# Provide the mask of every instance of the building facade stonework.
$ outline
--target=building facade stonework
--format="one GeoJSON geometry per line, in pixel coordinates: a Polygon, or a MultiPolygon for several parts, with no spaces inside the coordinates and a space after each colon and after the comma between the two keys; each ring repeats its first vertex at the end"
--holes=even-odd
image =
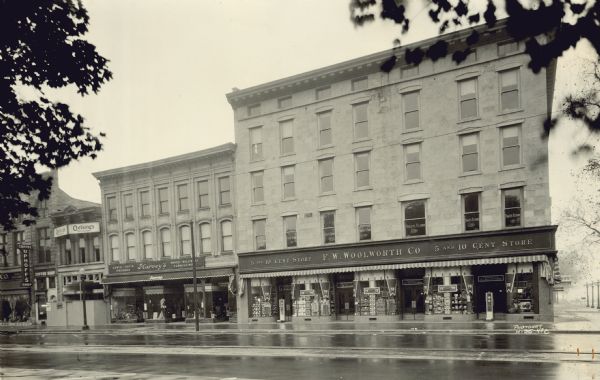
{"type": "MultiPolygon", "coordinates": [[[[486,310],[491,309],[496,319],[552,320],[551,292],[555,226],[551,226],[546,141],[540,138],[543,122],[551,113],[555,64],[535,75],[528,68],[523,45],[509,39],[501,22],[489,32],[481,31],[481,39],[466,60],[458,65],[449,58],[455,50],[464,49],[469,30],[442,36],[451,45],[448,57],[433,62],[427,58],[417,66],[400,62],[389,74],[379,69],[390,53],[386,51],[226,94],[234,112],[236,159],[237,249],[241,281],[238,300],[239,320],[245,322],[284,320],[306,323],[321,320],[382,320],[413,319],[467,320],[487,317],[486,310]]],[[[433,39],[406,48],[432,44],[433,39]]]]}

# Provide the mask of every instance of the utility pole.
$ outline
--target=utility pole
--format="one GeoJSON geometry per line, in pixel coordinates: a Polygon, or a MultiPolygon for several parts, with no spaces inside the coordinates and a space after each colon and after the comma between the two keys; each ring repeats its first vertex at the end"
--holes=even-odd
{"type": "Polygon", "coordinates": [[[197,277],[196,260],[194,239],[193,226],[193,219],[190,223],[191,247],[193,275],[193,289],[194,309],[195,327],[195,331],[198,332],[199,330],[198,300],[197,285],[197,277]]]}
{"type": "Polygon", "coordinates": [[[81,268],[79,272],[80,274],[80,300],[82,301],[83,315],[83,323],[82,330],[89,330],[89,326],[87,324],[87,315],[85,299],[84,286],[84,282],[86,277],[85,272],[83,268],[81,268]]]}

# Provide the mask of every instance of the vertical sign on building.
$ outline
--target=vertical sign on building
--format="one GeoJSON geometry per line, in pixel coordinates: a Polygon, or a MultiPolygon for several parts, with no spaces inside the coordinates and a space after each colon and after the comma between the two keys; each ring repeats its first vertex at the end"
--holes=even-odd
{"type": "Polygon", "coordinates": [[[30,259],[31,245],[26,243],[21,243],[16,247],[20,250],[22,258],[21,261],[21,273],[22,281],[21,286],[26,287],[32,287],[31,274],[31,263],[30,259]]]}

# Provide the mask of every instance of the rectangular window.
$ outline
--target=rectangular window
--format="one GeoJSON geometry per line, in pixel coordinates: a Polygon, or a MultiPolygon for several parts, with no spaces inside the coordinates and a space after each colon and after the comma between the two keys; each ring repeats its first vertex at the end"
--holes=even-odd
{"type": "Polygon", "coordinates": [[[86,252],[86,242],[84,238],[79,238],[78,244],[79,254],[80,263],[84,263],[87,261],[86,252]]]}
{"type": "Polygon", "coordinates": [[[204,223],[200,224],[200,239],[201,253],[206,255],[210,254],[212,250],[211,243],[211,225],[208,223],[204,223]]]}
{"type": "Polygon", "coordinates": [[[463,201],[464,217],[464,225],[465,231],[480,231],[480,193],[471,193],[469,194],[464,194],[462,197],[463,201]]]}
{"type": "Polygon", "coordinates": [[[191,256],[192,251],[191,242],[191,234],[190,227],[188,226],[182,226],[179,228],[180,250],[180,254],[183,256],[191,256]]]}
{"type": "Polygon", "coordinates": [[[145,191],[140,191],[139,195],[140,197],[140,209],[141,217],[150,217],[151,213],[150,196],[150,192],[147,190],[143,190],[145,191]]]}
{"type": "Polygon", "coordinates": [[[264,202],[264,198],[263,175],[263,171],[260,171],[251,173],[252,189],[252,202],[257,203],[264,202]]]}
{"type": "Polygon", "coordinates": [[[361,207],[356,209],[356,217],[359,241],[367,240],[371,240],[371,207],[361,207]]]}
{"type": "Polygon", "coordinates": [[[406,181],[410,181],[421,180],[422,177],[421,172],[421,162],[420,158],[421,152],[421,148],[420,144],[405,145],[405,153],[406,181]]]}
{"type": "Polygon", "coordinates": [[[48,287],[50,288],[48,289],[52,289],[56,288],[56,278],[54,277],[48,277],[49,283],[48,287]]]}
{"type": "Polygon", "coordinates": [[[109,222],[113,222],[117,221],[117,212],[116,197],[112,196],[111,197],[107,197],[107,210],[108,218],[109,222]]]}
{"type": "Polygon", "coordinates": [[[262,160],[263,158],[263,150],[262,127],[258,127],[249,129],[250,139],[250,157],[251,161],[262,160]]]}
{"type": "Polygon", "coordinates": [[[40,263],[46,263],[51,262],[51,238],[49,232],[49,228],[40,228],[37,230],[38,234],[38,257],[40,263]]]}
{"type": "Polygon", "coordinates": [[[126,250],[126,259],[131,261],[136,259],[136,248],[135,235],[132,233],[127,233],[129,234],[125,234],[126,250]]]}
{"type": "Polygon", "coordinates": [[[161,214],[168,214],[169,212],[169,205],[168,188],[159,188],[158,190],[159,212],[161,214]]]}
{"type": "Polygon", "coordinates": [[[285,235],[286,247],[297,247],[297,233],[296,226],[297,222],[297,218],[296,214],[291,216],[287,216],[283,217],[284,231],[285,235]]]}
{"type": "Polygon", "coordinates": [[[509,189],[503,190],[502,195],[504,215],[504,227],[518,227],[522,226],[522,188],[515,188],[513,189],[509,189]]]}
{"type": "Polygon", "coordinates": [[[283,195],[283,199],[293,199],[295,196],[295,167],[293,166],[282,167],[282,177],[283,195]]]}
{"type": "Polygon", "coordinates": [[[362,77],[360,78],[352,79],[351,86],[352,91],[358,91],[367,90],[368,88],[368,77],[362,77]]]}
{"type": "Polygon", "coordinates": [[[463,173],[473,172],[479,170],[479,138],[477,133],[473,134],[463,135],[460,137],[461,145],[462,163],[462,167],[463,173]]]}
{"type": "Polygon", "coordinates": [[[290,154],[294,152],[294,148],[293,125],[293,120],[288,120],[278,123],[280,124],[281,146],[281,155],[290,154]]]}
{"type": "Polygon", "coordinates": [[[325,86],[327,87],[323,87],[316,89],[315,94],[317,100],[321,100],[323,99],[330,98],[331,96],[331,87],[329,86],[325,86]]]}
{"type": "Polygon", "coordinates": [[[149,260],[153,259],[154,257],[154,251],[153,246],[152,235],[151,231],[143,231],[142,233],[143,247],[144,259],[149,260]]]}
{"type": "Polygon", "coordinates": [[[65,241],[64,240],[64,245],[66,264],[68,265],[73,264],[73,260],[71,244],[71,240],[67,237],[65,241]]]}
{"type": "Polygon", "coordinates": [[[409,65],[401,67],[400,72],[401,70],[401,78],[404,79],[414,77],[418,75],[419,73],[419,66],[417,65],[409,65]]]}
{"type": "Polygon", "coordinates": [[[501,110],[505,111],[518,109],[520,107],[519,86],[519,69],[514,69],[512,70],[503,71],[499,73],[500,81],[500,96],[501,110]]]}
{"type": "Polygon", "coordinates": [[[14,254],[16,265],[20,265],[21,263],[21,252],[18,248],[20,244],[24,242],[24,231],[17,231],[13,233],[14,254]]]}
{"type": "Polygon", "coordinates": [[[126,220],[132,220],[133,218],[133,194],[124,194],[123,197],[123,207],[124,215],[126,220]]]}
{"type": "Polygon", "coordinates": [[[230,178],[228,177],[222,177],[220,178],[219,179],[219,195],[220,205],[228,205],[231,203],[230,192],[230,178]]]}
{"type": "Polygon", "coordinates": [[[233,250],[232,222],[230,221],[224,221],[222,222],[221,223],[221,236],[222,240],[221,243],[222,251],[225,252],[229,252],[233,250]]]}
{"type": "Polygon", "coordinates": [[[333,157],[328,159],[320,160],[319,163],[320,187],[320,192],[323,193],[334,192],[333,169],[333,157]]]}
{"type": "Polygon", "coordinates": [[[167,228],[160,229],[161,254],[161,257],[171,257],[172,253],[171,252],[171,239],[170,230],[167,228]]]}
{"type": "Polygon", "coordinates": [[[370,186],[370,152],[364,152],[355,154],[355,178],[356,188],[362,188],[370,186]]]}
{"type": "Polygon", "coordinates": [[[12,265],[12,264],[8,262],[9,250],[8,251],[7,239],[7,235],[6,233],[2,233],[1,235],[0,233],[0,253],[2,256],[2,265],[6,267],[12,265]]]}
{"type": "Polygon", "coordinates": [[[37,207],[39,217],[43,218],[48,216],[48,211],[47,200],[40,200],[37,207]]]}
{"type": "Polygon", "coordinates": [[[518,165],[521,163],[520,134],[520,126],[511,126],[502,128],[501,127],[502,152],[502,166],[505,167],[516,165],[518,165]]]}
{"type": "Polygon", "coordinates": [[[266,241],[265,230],[266,220],[262,219],[260,220],[254,220],[253,222],[253,226],[255,241],[255,249],[258,250],[262,250],[266,249],[266,241]]]}
{"type": "MultiPolygon", "coordinates": [[[[112,235],[110,236],[109,237],[109,242],[111,254],[111,260],[114,261],[119,261],[120,259],[119,246],[118,236],[116,235],[112,235]]],[[[65,243],[69,243],[70,248],[70,244],[69,240],[66,240],[65,243]]],[[[66,248],[67,244],[65,244],[66,248]]]]}
{"type": "Polygon", "coordinates": [[[421,236],[426,235],[426,224],[425,201],[415,201],[404,204],[404,210],[405,232],[407,237],[417,236],[421,236]]]}
{"type": "Polygon", "coordinates": [[[458,82],[459,90],[460,114],[460,120],[468,119],[478,117],[477,91],[477,79],[469,79],[458,82]]]}
{"type": "Polygon", "coordinates": [[[323,240],[324,244],[328,244],[335,243],[335,211],[327,211],[325,212],[321,212],[321,217],[323,236],[323,240]]]}
{"type": "Polygon", "coordinates": [[[368,138],[369,134],[368,127],[368,102],[353,105],[354,125],[354,134],[355,140],[361,139],[368,138]]]}
{"type": "Polygon", "coordinates": [[[332,144],[332,134],[331,119],[332,111],[317,113],[317,120],[319,131],[319,146],[324,147],[322,146],[327,146],[332,144]]]}
{"type": "Polygon", "coordinates": [[[94,261],[98,262],[101,261],[100,242],[100,238],[97,236],[96,235],[93,239],[94,260],[94,261]]]}
{"type": "Polygon", "coordinates": [[[408,93],[402,95],[403,100],[404,114],[404,126],[405,130],[414,130],[419,129],[420,124],[419,121],[419,91],[416,91],[408,93]]]}
{"type": "Polygon", "coordinates": [[[286,96],[288,97],[283,97],[278,99],[278,108],[281,109],[288,108],[292,106],[292,97],[290,96],[286,96]]]}
{"type": "Polygon", "coordinates": [[[189,211],[189,204],[188,185],[186,184],[180,184],[178,185],[177,185],[178,207],[178,211],[183,212],[189,211]]]}
{"type": "Polygon", "coordinates": [[[506,42],[498,43],[498,56],[504,56],[510,53],[517,52],[518,50],[518,42],[512,41],[508,41],[506,42]]]}
{"type": "Polygon", "coordinates": [[[204,208],[209,208],[209,191],[208,180],[203,180],[205,181],[200,181],[197,183],[198,195],[198,202],[199,208],[203,209],[204,208]]]}
{"type": "Polygon", "coordinates": [[[249,105],[247,108],[247,115],[248,117],[260,115],[260,104],[252,104],[254,105],[249,105]]]}

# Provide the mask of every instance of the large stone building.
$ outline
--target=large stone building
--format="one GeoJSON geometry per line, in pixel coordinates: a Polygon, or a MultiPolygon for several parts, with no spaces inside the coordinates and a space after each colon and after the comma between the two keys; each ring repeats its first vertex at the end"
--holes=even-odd
{"type": "MultiPolygon", "coordinates": [[[[540,138],[543,120],[551,113],[555,66],[534,75],[528,68],[523,45],[508,39],[502,22],[490,31],[482,31],[480,41],[464,62],[458,65],[449,58],[454,51],[464,49],[469,29],[441,37],[450,44],[450,55],[434,62],[427,58],[418,65],[408,65],[402,61],[388,74],[379,69],[391,52],[387,51],[226,94],[234,112],[237,184],[236,199],[238,234],[236,239],[241,283],[238,301],[239,321],[291,320],[306,323],[318,320],[472,319],[485,317],[492,304],[495,319],[553,319],[551,292],[555,226],[551,226],[546,142],[540,138]]],[[[406,48],[432,45],[436,40],[427,40],[406,48]]]]}
{"type": "Polygon", "coordinates": [[[234,161],[235,144],[225,144],[213,148],[151,162],[94,173],[101,185],[103,210],[103,240],[107,251],[108,272],[104,280],[110,295],[112,321],[118,322],[137,321],[173,321],[193,318],[192,250],[197,253],[197,273],[201,316],[221,320],[235,316],[235,298],[231,295],[236,263],[234,253],[234,161]]]}

